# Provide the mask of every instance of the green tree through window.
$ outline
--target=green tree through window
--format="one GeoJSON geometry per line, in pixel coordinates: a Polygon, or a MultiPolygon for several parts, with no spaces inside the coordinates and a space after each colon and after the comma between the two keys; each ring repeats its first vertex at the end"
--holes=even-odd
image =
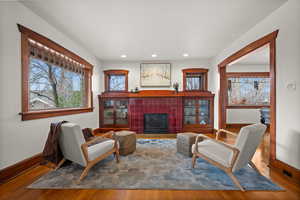
{"type": "Polygon", "coordinates": [[[65,108],[74,108],[83,107],[85,104],[85,86],[84,75],[80,73],[73,72],[61,67],[56,66],[35,58],[30,58],[29,88],[30,93],[30,97],[29,106],[30,110],[40,110],[44,109],[65,108]]]}

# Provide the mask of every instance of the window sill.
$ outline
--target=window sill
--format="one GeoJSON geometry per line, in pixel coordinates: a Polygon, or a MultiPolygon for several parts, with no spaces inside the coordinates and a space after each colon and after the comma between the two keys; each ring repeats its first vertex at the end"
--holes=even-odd
{"type": "Polygon", "coordinates": [[[57,116],[61,116],[75,114],[83,113],[88,112],[93,112],[94,107],[89,107],[91,108],[78,108],[64,109],[46,110],[37,111],[23,112],[19,114],[22,116],[22,121],[37,119],[53,117],[57,116]]]}
{"type": "Polygon", "coordinates": [[[244,106],[240,105],[242,106],[236,105],[237,106],[233,105],[235,106],[231,105],[233,106],[226,106],[227,109],[255,109],[264,108],[268,108],[271,106],[269,105],[246,105],[244,106]]]}

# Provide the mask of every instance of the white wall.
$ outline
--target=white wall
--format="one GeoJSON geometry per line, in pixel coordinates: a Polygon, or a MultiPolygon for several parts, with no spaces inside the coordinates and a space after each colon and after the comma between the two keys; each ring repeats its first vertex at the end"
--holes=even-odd
{"type": "Polygon", "coordinates": [[[83,127],[98,127],[98,114],[96,94],[99,94],[100,86],[99,76],[100,70],[100,64],[98,60],[84,49],[38,16],[33,13],[21,4],[15,1],[9,2],[0,2],[0,96],[0,169],[4,168],[24,159],[32,156],[42,151],[49,129],[50,123],[62,120],[72,121],[79,124],[83,127]],[[84,58],[89,62],[94,65],[93,86],[95,108],[94,112],[82,114],[35,120],[25,121],[21,121],[21,117],[17,114],[21,111],[21,77],[20,34],[17,27],[17,23],[21,24],[51,39],[77,54],[84,58]]]}
{"type": "MultiPolygon", "coordinates": [[[[276,148],[276,158],[300,170],[300,105],[300,94],[299,90],[300,78],[300,25],[299,21],[300,17],[300,0],[290,0],[272,13],[229,46],[214,59],[213,63],[215,67],[214,74],[217,74],[217,64],[230,55],[252,42],[267,34],[279,29],[279,33],[277,39],[277,86],[276,90],[277,94],[277,102],[276,106],[277,110],[277,127],[276,139],[277,143],[276,148]],[[290,90],[286,87],[289,82],[295,82],[298,86],[296,90],[290,90]]],[[[219,77],[215,76],[213,89],[214,87],[217,92],[219,89],[219,77]]],[[[216,112],[217,114],[218,106],[216,102],[216,112]]]]}
{"type": "MultiPolygon", "coordinates": [[[[182,69],[189,68],[207,68],[209,69],[208,76],[208,88],[210,89],[211,70],[210,67],[211,60],[207,59],[203,59],[191,60],[185,59],[187,60],[175,61],[162,61],[160,62],[167,63],[171,63],[171,87],[145,87],[141,88],[140,85],[140,64],[149,62],[151,63],[155,62],[159,63],[159,61],[103,61],[102,64],[102,69],[104,70],[115,69],[122,69],[129,70],[128,79],[128,88],[129,90],[133,89],[137,87],[141,90],[163,89],[161,90],[169,89],[173,89],[172,85],[175,81],[179,83],[179,90],[182,90],[182,69]]],[[[102,80],[102,85],[105,83],[102,80]]],[[[102,92],[104,88],[102,86],[102,88],[102,92]]]]}
{"type": "MultiPolygon", "coordinates": [[[[227,109],[227,119],[226,123],[230,124],[234,124],[238,123],[245,124],[259,123],[260,121],[260,114],[259,109],[227,109]]],[[[268,72],[271,70],[270,69],[269,65],[265,64],[241,64],[237,63],[227,67],[226,70],[228,72],[268,72]]]]}
{"type": "Polygon", "coordinates": [[[270,70],[270,68],[268,64],[242,64],[236,63],[231,65],[226,68],[226,72],[269,72],[270,70]]]}
{"type": "Polygon", "coordinates": [[[227,109],[226,115],[227,113],[227,119],[226,123],[229,124],[248,124],[259,123],[260,121],[260,110],[258,109],[227,109]]]}

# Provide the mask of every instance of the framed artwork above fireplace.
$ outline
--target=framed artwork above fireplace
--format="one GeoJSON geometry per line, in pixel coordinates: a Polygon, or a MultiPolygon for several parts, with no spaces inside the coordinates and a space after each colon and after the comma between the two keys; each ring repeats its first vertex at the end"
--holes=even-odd
{"type": "Polygon", "coordinates": [[[142,63],[140,67],[140,83],[141,87],[170,87],[171,85],[171,64],[169,63],[142,63]]]}

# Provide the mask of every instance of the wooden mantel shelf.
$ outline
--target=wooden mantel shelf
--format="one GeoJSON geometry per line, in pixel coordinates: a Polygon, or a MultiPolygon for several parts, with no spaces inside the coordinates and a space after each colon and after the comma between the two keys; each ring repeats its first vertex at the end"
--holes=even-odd
{"type": "Polygon", "coordinates": [[[173,90],[142,90],[137,93],[125,92],[104,92],[98,97],[105,98],[118,97],[136,98],[155,97],[182,97],[188,96],[190,97],[195,96],[210,97],[215,95],[209,91],[200,91],[194,92],[196,91],[190,92],[182,91],[177,93],[173,90]]]}

